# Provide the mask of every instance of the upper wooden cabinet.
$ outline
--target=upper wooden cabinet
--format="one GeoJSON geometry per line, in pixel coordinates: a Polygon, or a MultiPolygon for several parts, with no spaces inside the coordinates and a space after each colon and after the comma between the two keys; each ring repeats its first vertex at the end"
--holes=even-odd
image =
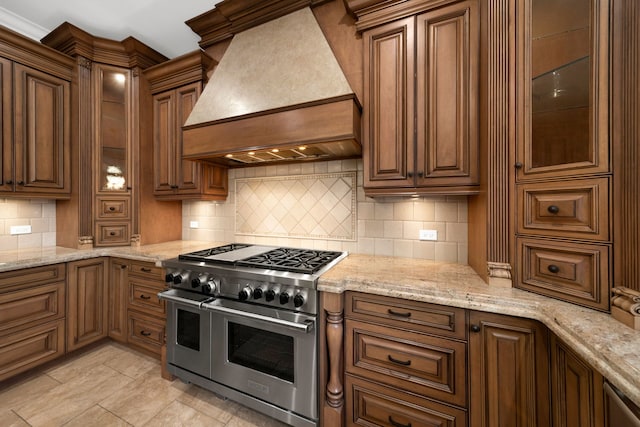
{"type": "Polygon", "coordinates": [[[0,84],[2,91],[0,95],[1,104],[0,127],[0,192],[3,196],[42,197],[57,199],[69,198],[71,189],[70,168],[70,84],[73,66],[71,58],[39,45],[5,29],[0,29],[0,84]]]}
{"type": "Polygon", "coordinates": [[[154,196],[160,200],[182,200],[187,199],[210,200],[225,200],[228,193],[228,181],[227,168],[209,165],[182,159],[183,147],[182,127],[201,93],[207,70],[213,60],[202,51],[196,51],[151,68],[144,72],[150,83],[153,96],[153,160],[154,196]]]}
{"type": "Polygon", "coordinates": [[[435,194],[476,194],[479,181],[478,161],[479,21],[479,8],[476,0],[454,2],[439,3],[439,7],[422,6],[422,13],[416,15],[414,9],[421,7],[408,8],[407,3],[376,6],[390,15],[388,23],[370,22],[364,16],[359,28],[364,28],[364,140],[363,149],[365,194],[370,195],[435,194]]]}

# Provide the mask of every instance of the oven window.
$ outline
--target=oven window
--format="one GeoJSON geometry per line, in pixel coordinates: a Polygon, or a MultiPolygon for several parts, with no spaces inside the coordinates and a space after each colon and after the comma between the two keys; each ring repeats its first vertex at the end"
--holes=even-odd
{"type": "Polygon", "coordinates": [[[228,360],[233,363],[241,365],[281,379],[290,382],[294,382],[294,341],[293,337],[234,323],[228,322],[228,360]]]}
{"type": "Polygon", "coordinates": [[[189,348],[199,352],[200,349],[200,333],[199,329],[200,325],[200,314],[195,313],[179,309],[177,311],[177,344],[181,346],[189,348]]]}

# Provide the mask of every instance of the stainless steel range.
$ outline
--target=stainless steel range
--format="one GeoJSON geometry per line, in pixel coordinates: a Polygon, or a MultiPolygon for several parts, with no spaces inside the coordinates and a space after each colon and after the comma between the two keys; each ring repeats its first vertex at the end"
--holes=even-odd
{"type": "Polygon", "coordinates": [[[319,276],[347,256],[346,252],[324,251],[243,244],[231,244],[185,254],[163,262],[169,289],[158,295],[167,302],[167,369],[181,379],[198,385],[294,426],[316,426],[318,421],[317,323],[318,303],[316,284],[319,276]]]}

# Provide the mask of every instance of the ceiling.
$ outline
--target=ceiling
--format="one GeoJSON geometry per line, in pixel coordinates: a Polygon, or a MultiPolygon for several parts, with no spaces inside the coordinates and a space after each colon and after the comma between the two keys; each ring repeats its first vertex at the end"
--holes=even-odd
{"type": "Polygon", "coordinates": [[[0,7],[0,24],[8,27],[25,35],[38,40],[62,23],[67,21],[95,36],[107,38],[119,41],[132,36],[170,58],[198,49],[198,37],[184,22],[213,8],[221,0],[46,0],[2,0],[0,7]]]}

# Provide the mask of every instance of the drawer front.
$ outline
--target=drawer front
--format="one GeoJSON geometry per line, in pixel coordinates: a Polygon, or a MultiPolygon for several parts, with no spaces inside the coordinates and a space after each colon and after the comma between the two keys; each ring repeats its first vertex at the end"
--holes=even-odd
{"type": "Polygon", "coordinates": [[[355,377],[347,374],[345,384],[346,426],[407,426],[420,427],[433,426],[462,427],[467,426],[467,415],[466,411],[425,399],[355,377]]]}
{"type": "Polygon", "coordinates": [[[581,180],[520,185],[518,189],[519,206],[523,207],[519,216],[518,233],[523,234],[528,234],[577,238],[606,241],[610,239],[609,224],[609,182],[607,178],[581,180]]]}
{"type": "Polygon", "coordinates": [[[158,267],[151,263],[131,261],[130,264],[129,274],[135,275],[147,278],[151,280],[155,280],[160,282],[164,285],[164,280],[163,269],[160,267],[158,267]]]}
{"type": "Polygon", "coordinates": [[[17,291],[0,294],[0,332],[16,327],[34,322],[45,322],[63,318],[65,315],[65,282],[59,282],[48,285],[44,285],[21,289],[17,291]]]}
{"type": "Polygon", "coordinates": [[[17,331],[0,337],[0,381],[30,369],[41,364],[54,359],[64,354],[65,326],[64,318],[56,321],[17,331]]]}
{"type": "Polygon", "coordinates": [[[55,264],[44,266],[18,270],[14,270],[0,273],[0,289],[3,289],[24,286],[33,287],[34,285],[52,283],[62,281],[64,281],[66,277],[66,264],[55,264]]]}
{"type": "Polygon", "coordinates": [[[148,316],[143,315],[134,311],[128,311],[128,322],[129,330],[128,343],[144,348],[159,355],[164,342],[165,332],[165,322],[148,316]]]}
{"type": "Polygon", "coordinates": [[[466,406],[466,343],[360,322],[347,319],[345,323],[346,371],[376,381],[398,388],[408,390],[416,393],[460,406],[466,406]]]}
{"type": "Polygon", "coordinates": [[[96,246],[108,246],[129,245],[130,243],[129,228],[129,223],[119,223],[105,222],[96,224],[96,233],[97,239],[96,246]]]}
{"type": "Polygon", "coordinates": [[[146,282],[142,280],[137,280],[130,278],[129,283],[129,306],[134,307],[151,314],[165,315],[166,311],[164,302],[159,299],[157,293],[164,289],[151,282],[146,282]]]}
{"type": "Polygon", "coordinates": [[[129,219],[129,198],[106,198],[98,197],[98,219],[129,219]]]}
{"type": "Polygon", "coordinates": [[[519,282],[517,287],[534,292],[596,309],[605,311],[609,309],[610,257],[609,246],[561,242],[533,239],[520,238],[517,245],[520,264],[519,282]]]}
{"type": "Polygon", "coordinates": [[[381,296],[348,292],[345,301],[345,316],[353,318],[381,323],[397,327],[414,329],[422,332],[460,339],[466,339],[466,328],[465,311],[462,309],[420,302],[414,302],[400,299],[381,296]]]}

